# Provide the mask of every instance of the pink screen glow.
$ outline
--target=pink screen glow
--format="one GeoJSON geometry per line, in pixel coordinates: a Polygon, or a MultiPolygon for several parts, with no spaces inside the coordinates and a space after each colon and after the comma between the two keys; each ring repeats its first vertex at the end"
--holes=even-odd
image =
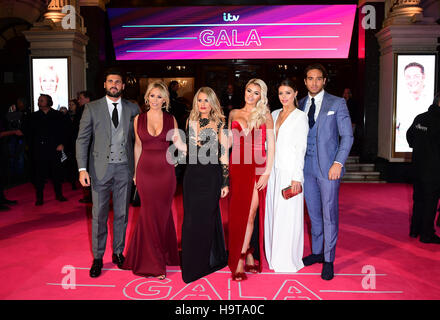
{"type": "Polygon", "coordinates": [[[230,6],[226,7],[212,6],[183,7],[115,8],[108,9],[114,46],[117,60],[156,60],[207,59],[270,59],[325,58],[347,58],[350,45],[356,9],[356,5],[284,5],[282,6],[230,6]]]}

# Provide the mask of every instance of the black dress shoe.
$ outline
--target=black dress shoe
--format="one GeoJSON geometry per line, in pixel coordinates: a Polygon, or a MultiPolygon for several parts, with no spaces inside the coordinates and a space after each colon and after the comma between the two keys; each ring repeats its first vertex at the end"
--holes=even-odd
{"type": "Polygon", "coordinates": [[[117,264],[118,268],[122,269],[123,264],[125,260],[125,258],[122,253],[120,254],[113,254],[112,257],[112,262],[115,264],[117,264]]]}
{"type": "Polygon", "coordinates": [[[8,206],[1,204],[0,205],[0,211],[9,211],[10,209],[8,206]]]}
{"type": "Polygon", "coordinates": [[[16,200],[12,200],[4,199],[0,201],[0,204],[7,205],[13,205],[17,204],[17,201],[16,200]]]}
{"type": "Polygon", "coordinates": [[[43,199],[37,199],[35,203],[35,206],[42,206],[44,202],[43,199]]]}
{"type": "Polygon", "coordinates": [[[93,262],[92,266],[89,273],[90,277],[94,278],[99,276],[101,273],[101,272],[103,265],[103,260],[101,259],[94,259],[93,262]]]}
{"type": "Polygon", "coordinates": [[[333,263],[331,262],[324,262],[323,265],[321,276],[322,279],[325,280],[329,280],[333,279],[334,275],[334,270],[333,263]]]}
{"type": "Polygon", "coordinates": [[[80,204],[81,203],[92,203],[92,199],[89,197],[85,197],[81,199],[79,199],[80,204]]]}
{"type": "Polygon", "coordinates": [[[317,263],[322,263],[324,262],[324,258],[323,254],[312,254],[302,259],[305,266],[309,266],[314,264],[317,263]]]}
{"type": "Polygon", "coordinates": [[[411,231],[409,235],[409,236],[413,238],[417,238],[419,235],[419,233],[417,232],[411,231]]]}
{"type": "Polygon", "coordinates": [[[440,237],[435,234],[434,234],[430,237],[426,237],[420,236],[420,242],[425,243],[429,243],[440,244],[440,237]]]}
{"type": "Polygon", "coordinates": [[[59,202],[63,202],[67,201],[67,198],[66,198],[62,195],[58,196],[56,196],[56,200],[61,201],[59,202]]]}

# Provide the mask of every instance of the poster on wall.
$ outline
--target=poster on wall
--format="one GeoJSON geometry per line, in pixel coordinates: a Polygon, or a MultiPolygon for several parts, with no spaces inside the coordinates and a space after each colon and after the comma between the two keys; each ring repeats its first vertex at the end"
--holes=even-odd
{"type": "Polygon", "coordinates": [[[397,59],[396,87],[395,120],[395,136],[394,153],[398,153],[413,152],[409,146],[406,139],[406,133],[416,116],[427,111],[433,100],[435,92],[436,70],[436,54],[420,55],[397,54],[397,59]]]}
{"type": "Polygon", "coordinates": [[[32,58],[32,72],[33,102],[33,111],[38,111],[38,99],[41,94],[47,94],[51,96],[53,101],[53,109],[58,110],[63,106],[68,107],[69,94],[68,75],[68,58],[32,58]]]}

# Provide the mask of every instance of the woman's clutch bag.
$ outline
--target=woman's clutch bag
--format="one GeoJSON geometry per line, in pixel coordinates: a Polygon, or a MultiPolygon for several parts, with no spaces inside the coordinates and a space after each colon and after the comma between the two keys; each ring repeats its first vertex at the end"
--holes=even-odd
{"type": "Polygon", "coordinates": [[[291,198],[302,192],[302,186],[300,186],[299,192],[294,192],[292,187],[291,186],[285,187],[287,188],[282,189],[282,195],[285,200],[286,198],[286,200],[291,198]]]}

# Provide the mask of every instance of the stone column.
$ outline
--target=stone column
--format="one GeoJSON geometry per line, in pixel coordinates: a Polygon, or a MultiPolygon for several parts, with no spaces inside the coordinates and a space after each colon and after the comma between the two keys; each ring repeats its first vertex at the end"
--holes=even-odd
{"type": "Polygon", "coordinates": [[[88,41],[80,12],[79,4],[77,0],[51,0],[42,21],[36,22],[30,30],[23,32],[26,38],[30,43],[31,57],[69,57],[69,92],[70,98],[75,98],[77,93],[86,88],[86,45],[88,41]],[[73,28],[72,19],[63,21],[67,14],[71,18],[75,18],[75,28],[73,28]],[[63,12],[63,7],[68,5],[75,10],[63,12]]]}
{"type": "Polygon", "coordinates": [[[393,162],[401,162],[410,160],[410,153],[395,154],[393,149],[394,147],[394,110],[396,87],[396,81],[395,77],[397,65],[396,56],[399,53],[422,54],[437,53],[438,39],[440,32],[440,25],[436,24],[433,18],[427,18],[423,16],[423,10],[420,6],[420,0],[388,0],[386,3],[386,14],[382,29],[376,35],[380,48],[380,80],[379,100],[378,147],[378,156],[393,162]]]}

